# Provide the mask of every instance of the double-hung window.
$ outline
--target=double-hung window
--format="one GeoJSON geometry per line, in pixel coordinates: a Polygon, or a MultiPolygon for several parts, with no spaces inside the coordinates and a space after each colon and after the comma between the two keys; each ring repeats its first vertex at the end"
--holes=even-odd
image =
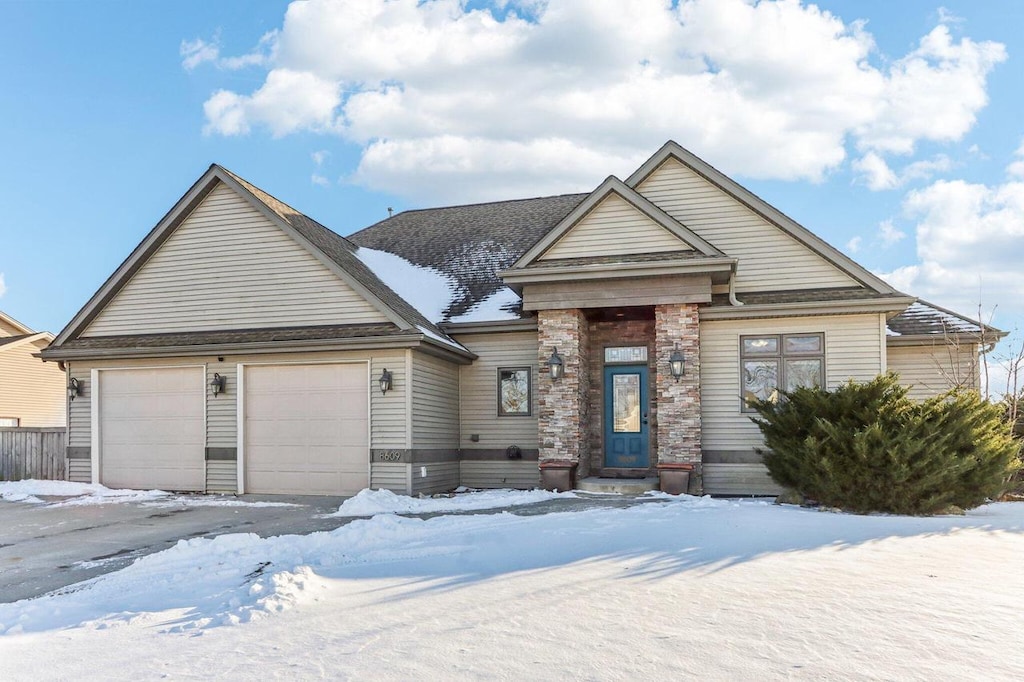
{"type": "Polygon", "coordinates": [[[740,351],[742,403],[742,411],[751,412],[750,403],[757,400],[777,400],[780,391],[791,391],[799,387],[819,387],[825,384],[824,333],[740,336],[740,351]]]}

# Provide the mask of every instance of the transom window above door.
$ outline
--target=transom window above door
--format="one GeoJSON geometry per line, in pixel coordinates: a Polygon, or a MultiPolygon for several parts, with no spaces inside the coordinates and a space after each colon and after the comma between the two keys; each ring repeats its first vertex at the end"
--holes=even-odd
{"type": "Polygon", "coordinates": [[[799,387],[819,387],[823,385],[825,373],[824,333],[799,334],[740,336],[740,365],[742,400],[741,411],[752,412],[751,403],[757,400],[777,400],[780,391],[791,391],[799,387]]]}

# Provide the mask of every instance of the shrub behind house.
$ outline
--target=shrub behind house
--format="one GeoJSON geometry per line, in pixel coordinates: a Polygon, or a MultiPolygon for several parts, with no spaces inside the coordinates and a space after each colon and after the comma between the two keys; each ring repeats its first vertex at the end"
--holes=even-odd
{"type": "Polygon", "coordinates": [[[891,373],[861,384],[852,381],[832,391],[814,388],[797,388],[778,403],[762,401],[754,405],[760,417],[754,419],[765,438],[764,462],[775,481],[825,505],[861,512],[875,511],[906,514],[933,514],[953,505],[964,509],[974,507],[1002,493],[1017,465],[1018,443],[1012,438],[998,406],[990,404],[971,391],[955,392],[918,403],[907,397],[907,389],[899,385],[895,375],[891,373]]]}

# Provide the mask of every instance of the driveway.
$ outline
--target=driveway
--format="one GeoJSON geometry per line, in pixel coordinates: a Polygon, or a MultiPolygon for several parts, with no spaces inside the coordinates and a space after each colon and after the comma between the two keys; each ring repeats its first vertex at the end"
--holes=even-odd
{"type": "MultiPolygon", "coordinates": [[[[337,497],[239,496],[235,497],[179,495],[154,501],[80,505],[44,505],[0,501],[0,603],[34,597],[125,566],[142,556],[171,547],[183,538],[208,537],[231,533],[255,533],[262,537],[286,534],[303,534],[336,528],[349,522],[350,518],[322,518],[326,514],[334,512],[345,498],[337,497]],[[265,502],[288,503],[293,506],[259,506],[265,502]]],[[[53,503],[67,498],[46,498],[53,503]]]]}

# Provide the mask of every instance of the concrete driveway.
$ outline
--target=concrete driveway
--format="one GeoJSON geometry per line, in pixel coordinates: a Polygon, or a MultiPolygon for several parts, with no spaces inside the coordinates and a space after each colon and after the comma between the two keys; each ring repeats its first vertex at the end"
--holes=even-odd
{"type": "MultiPolygon", "coordinates": [[[[171,547],[180,539],[214,536],[231,533],[254,533],[264,537],[286,534],[303,534],[336,528],[352,520],[347,518],[319,518],[335,511],[345,497],[321,497],[245,496],[233,497],[180,495],[153,501],[58,506],[0,501],[0,602],[11,602],[40,595],[128,565],[139,557],[171,547]],[[238,501],[288,503],[296,506],[222,505],[238,501]]],[[[67,498],[43,498],[52,502],[67,498]]]]}

